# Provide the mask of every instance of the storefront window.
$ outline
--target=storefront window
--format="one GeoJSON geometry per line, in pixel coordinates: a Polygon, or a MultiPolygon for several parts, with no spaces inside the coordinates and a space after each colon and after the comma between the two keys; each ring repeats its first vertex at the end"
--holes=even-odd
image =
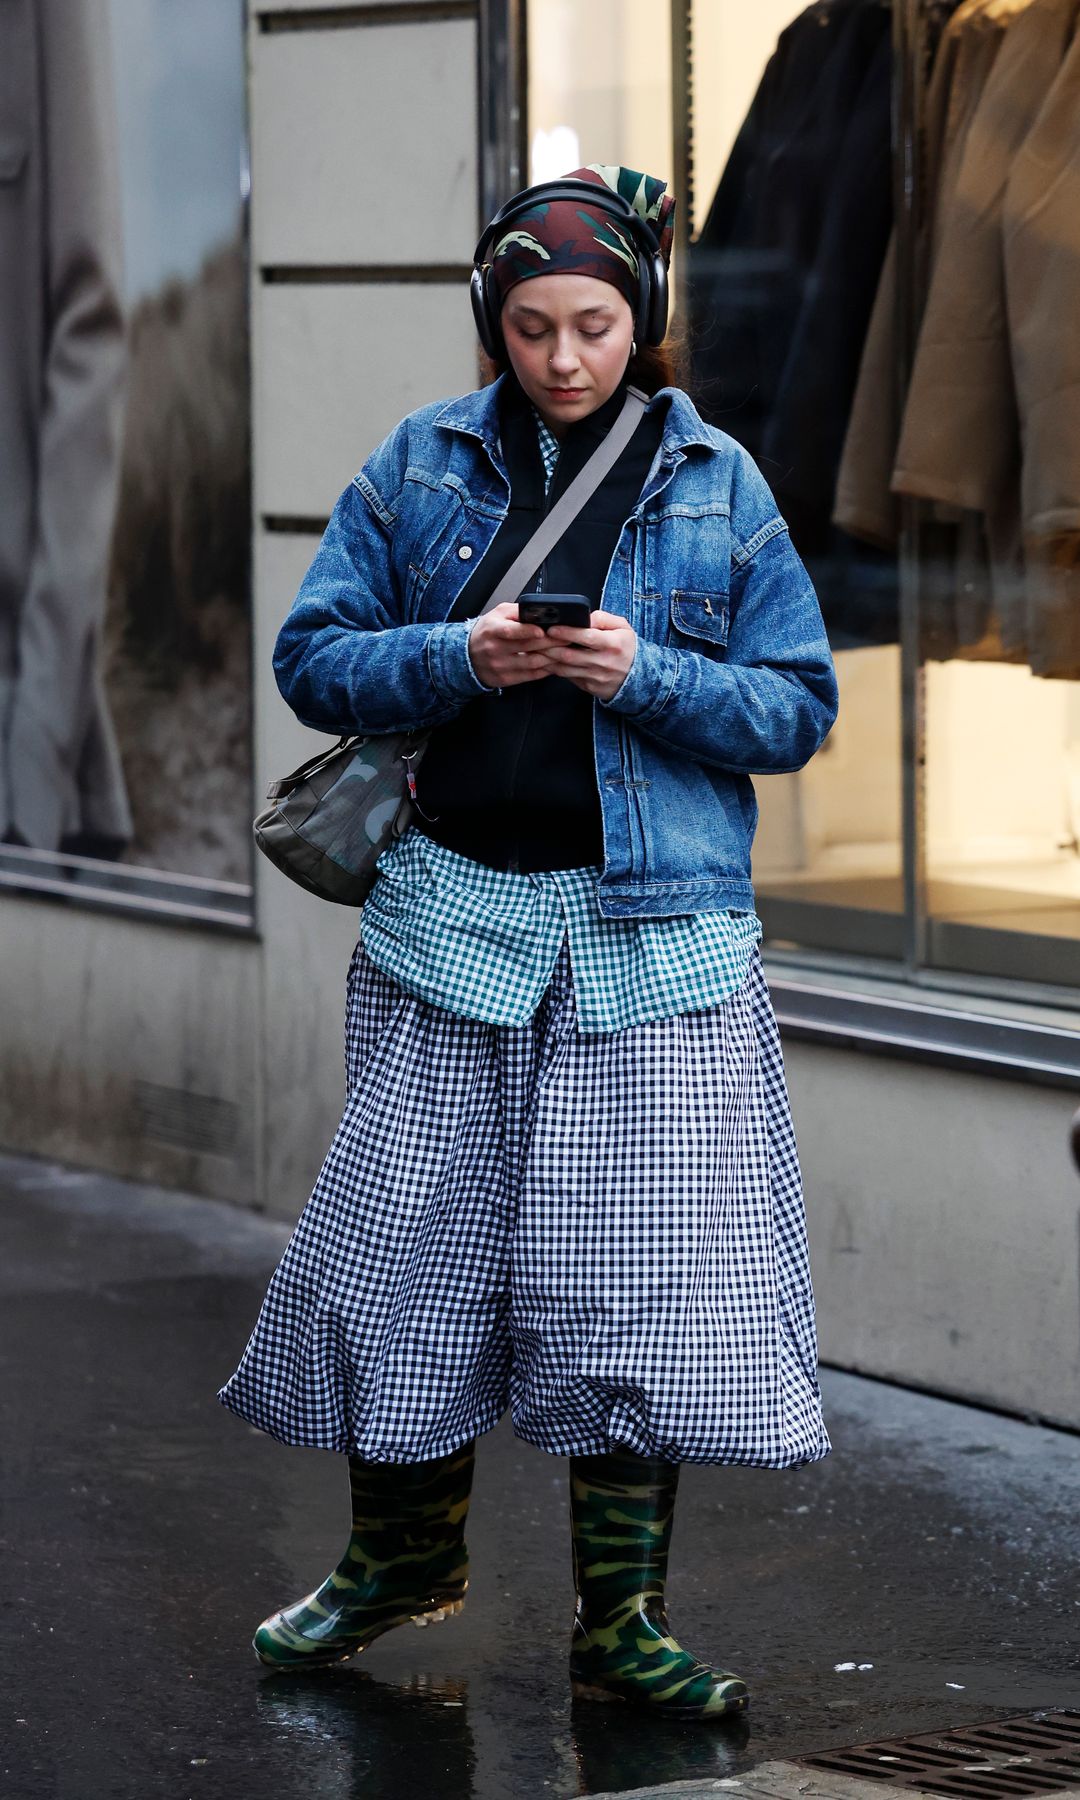
{"type": "Polygon", "coordinates": [[[892,956],[914,969],[942,969],[1063,984],[1080,982],[1080,337],[1064,323],[1076,317],[1076,235],[1080,206],[1080,45],[1071,11],[1042,0],[817,0],[807,8],[776,0],[747,9],[730,0],[674,0],[684,26],[687,154],[675,186],[693,197],[685,293],[699,406],[755,454],[813,574],[836,657],[843,708],[831,740],[805,773],[759,782],[762,818],[754,870],[771,942],[892,956]]]}
{"type": "Polygon", "coordinates": [[[251,775],[249,386],[245,231],[246,131],[243,0],[69,0],[71,4],[0,8],[0,62],[12,71],[0,180],[4,185],[0,295],[4,311],[0,477],[0,887],[246,928],[251,926],[251,775]]]}

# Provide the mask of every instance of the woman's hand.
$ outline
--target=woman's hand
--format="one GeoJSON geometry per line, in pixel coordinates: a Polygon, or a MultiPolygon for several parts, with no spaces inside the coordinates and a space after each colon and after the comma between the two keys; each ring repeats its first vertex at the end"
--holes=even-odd
{"type": "Polygon", "coordinates": [[[468,638],[469,656],[478,679],[486,686],[495,689],[541,679],[553,672],[547,653],[546,632],[538,626],[518,622],[518,608],[515,602],[501,604],[479,618],[468,638]]]}
{"type": "Polygon", "coordinates": [[[610,699],[622,684],[635,659],[638,635],[624,618],[598,610],[592,613],[589,627],[554,626],[547,633],[547,659],[545,672],[561,675],[589,694],[605,700],[610,699]]]}

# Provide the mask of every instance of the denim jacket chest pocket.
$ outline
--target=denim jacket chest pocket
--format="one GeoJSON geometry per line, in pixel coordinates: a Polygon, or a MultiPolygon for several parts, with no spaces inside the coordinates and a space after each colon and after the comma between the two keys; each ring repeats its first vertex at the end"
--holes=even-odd
{"type": "Polygon", "coordinates": [[[729,599],[726,593],[677,589],[672,591],[670,604],[671,644],[689,648],[714,658],[725,656],[729,633],[729,599]]]}
{"type": "Polygon", "coordinates": [[[647,633],[661,643],[721,651],[727,640],[728,602],[732,564],[732,528],[729,509],[712,498],[693,496],[687,501],[664,505],[655,517],[646,516],[641,550],[640,591],[647,604],[647,633]]]}
{"type": "Polygon", "coordinates": [[[407,505],[402,509],[401,524],[408,517],[411,528],[402,537],[398,551],[404,566],[405,617],[407,621],[444,619],[493,538],[500,516],[496,505],[476,502],[462,484],[452,477],[440,479],[410,468],[406,479],[407,505]]]}

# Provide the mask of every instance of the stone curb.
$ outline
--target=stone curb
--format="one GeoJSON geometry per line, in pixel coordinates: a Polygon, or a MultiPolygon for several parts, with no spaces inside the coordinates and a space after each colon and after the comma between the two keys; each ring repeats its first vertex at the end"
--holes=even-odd
{"type": "MultiPolygon", "coordinates": [[[[928,1793],[923,1789],[899,1789],[838,1774],[822,1774],[789,1762],[759,1764],[744,1775],[701,1781],[684,1782],[593,1795],[591,1800],[718,1800],[718,1796],[731,1795],[736,1800],[888,1800],[888,1795],[928,1793]]],[[[1054,1789],[1055,1800],[1080,1800],[1080,1786],[1067,1789],[1054,1789]]]]}

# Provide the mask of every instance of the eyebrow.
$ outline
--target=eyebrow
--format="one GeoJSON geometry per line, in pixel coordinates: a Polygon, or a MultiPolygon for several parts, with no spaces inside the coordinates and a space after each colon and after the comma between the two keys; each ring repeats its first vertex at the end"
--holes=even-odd
{"type": "MultiPolygon", "coordinates": [[[[550,317],[541,310],[524,303],[512,303],[512,310],[516,313],[546,320],[550,317]]],[[[607,302],[603,302],[578,310],[573,316],[577,318],[582,318],[599,313],[606,313],[612,310],[607,302]]]]}

